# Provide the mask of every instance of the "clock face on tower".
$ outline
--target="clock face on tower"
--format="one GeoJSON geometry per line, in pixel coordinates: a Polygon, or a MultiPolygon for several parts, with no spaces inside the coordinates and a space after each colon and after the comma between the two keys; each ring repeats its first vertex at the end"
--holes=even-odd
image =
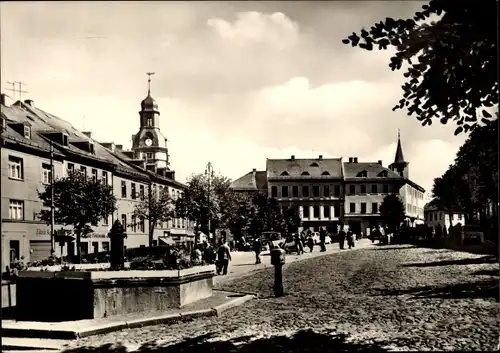
{"type": "Polygon", "coordinates": [[[145,141],[145,143],[147,146],[151,146],[152,144],[152,140],[149,138],[148,137],[145,141]]]}

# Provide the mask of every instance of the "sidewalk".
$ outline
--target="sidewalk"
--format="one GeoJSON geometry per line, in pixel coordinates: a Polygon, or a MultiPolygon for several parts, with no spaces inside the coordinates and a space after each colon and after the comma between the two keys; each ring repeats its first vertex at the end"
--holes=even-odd
{"type": "MultiPolygon", "coordinates": [[[[260,270],[271,267],[270,260],[270,254],[268,250],[261,255],[262,264],[255,264],[255,252],[231,252],[232,260],[229,266],[229,273],[225,276],[218,276],[214,277],[214,286],[220,285],[232,280],[248,276],[260,270]]],[[[322,256],[359,249],[368,248],[375,245],[367,238],[356,241],[355,248],[351,249],[347,247],[343,250],[339,250],[339,244],[335,243],[326,245],[327,251],[325,252],[320,252],[320,247],[316,245],[312,253],[307,252],[301,255],[293,254],[286,255],[286,264],[322,256]]]]}
{"type": "Polygon", "coordinates": [[[196,302],[179,309],[174,308],[166,311],[140,314],[132,314],[100,319],[50,323],[46,322],[20,322],[13,320],[2,320],[2,352],[7,347],[11,350],[15,348],[19,349],[54,349],[61,348],[63,343],[69,340],[131,328],[162,324],[166,324],[203,317],[219,316],[224,312],[253,298],[253,296],[223,291],[214,290],[213,295],[209,298],[196,302]]]}

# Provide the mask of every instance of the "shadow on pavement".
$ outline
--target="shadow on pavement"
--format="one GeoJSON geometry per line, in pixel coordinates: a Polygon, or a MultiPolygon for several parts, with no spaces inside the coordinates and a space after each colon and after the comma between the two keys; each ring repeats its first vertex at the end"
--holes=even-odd
{"type": "MultiPolygon", "coordinates": [[[[199,353],[212,352],[223,353],[227,352],[236,353],[274,352],[278,353],[285,352],[306,352],[310,353],[317,352],[327,353],[340,352],[388,352],[388,350],[374,344],[350,343],[346,342],[346,335],[340,334],[334,336],[327,333],[317,333],[311,330],[302,330],[291,336],[275,336],[268,338],[261,338],[257,339],[252,336],[246,336],[231,340],[211,342],[207,341],[214,336],[210,334],[203,335],[193,338],[189,338],[182,342],[167,346],[159,346],[153,343],[144,345],[134,352],[183,353],[199,353]]],[[[126,348],[110,344],[107,344],[102,346],[93,348],[80,348],[63,351],[66,353],[91,353],[96,352],[123,353],[127,352],[126,348]]]]}
{"type": "Polygon", "coordinates": [[[493,270],[480,270],[473,273],[473,275],[481,275],[490,276],[494,276],[498,277],[500,274],[500,273],[499,269],[495,269],[493,270]]]}
{"type": "Polygon", "coordinates": [[[499,283],[497,278],[490,279],[467,283],[462,283],[454,284],[438,287],[426,286],[413,288],[402,290],[373,289],[379,293],[374,296],[392,296],[411,295],[415,298],[431,298],[454,299],[494,299],[499,302],[499,283]]]}
{"type": "Polygon", "coordinates": [[[381,244],[376,244],[374,245],[379,247],[377,248],[373,248],[370,250],[378,250],[376,251],[383,250],[398,250],[414,248],[416,246],[411,245],[401,246],[397,247],[389,246],[381,244]]]}
{"type": "Polygon", "coordinates": [[[490,263],[498,263],[498,257],[489,255],[478,258],[472,259],[450,260],[437,261],[435,262],[419,263],[405,264],[401,267],[431,267],[438,266],[461,265],[483,264],[490,263]]]}

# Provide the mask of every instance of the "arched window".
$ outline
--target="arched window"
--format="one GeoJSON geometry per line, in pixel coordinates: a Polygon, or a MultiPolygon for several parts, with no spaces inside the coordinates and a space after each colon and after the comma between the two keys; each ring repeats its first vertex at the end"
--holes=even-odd
{"type": "Polygon", "coordinates": [[[316,162],[312,162],[314,163],[310,164],[310,167],[319,167],[319,166],[316,162]]]}
{"type": "Polygon", "coordinates": [[[367,177],[367,171],[363,170],[364,171],[360,171],[357,175],[357,177],[367,177]]]}
{"type": "Polygon", "coordinates": [[[281,174],[281,176],[289,176],[289,173],[287,171],[283,171],[281,174]]]}
{"type": "Polygon", "coordinates": [[[306,171],[305,171],[300,175],[305,176],[311,175],[306,171]]]}
{"type": "Polygon", "coordinates": [[[320,175],[328,176],[326,175],[330,175],[331,174],[327,171],[325,171],[320,175]]]}

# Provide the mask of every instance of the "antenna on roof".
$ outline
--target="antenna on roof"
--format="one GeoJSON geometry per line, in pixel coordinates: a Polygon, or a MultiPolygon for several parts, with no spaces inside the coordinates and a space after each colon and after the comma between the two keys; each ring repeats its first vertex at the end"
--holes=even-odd
{"type": "Polygon", "coordinates": [[[23,82],[19,81],[15,81],[11,82],[5,82],[8,84],[12,85],[12,89],[9,88],[5,89],[13,92],[14,99],[15,101],[15,93],[17,92],[19,97],[18,98],[20,101],[22,98],[22,93],[28,93],[28,91],[24,90],[21,89],[21,86],[25,86],[25,84],[23,82]],[[16,84],[18,84],[18,88],[16,90],[16,84]]]}
{"type": "Polygon", "coordinates": [[[150,95],[150,90],[151,76],[155,74],[154,72],[149,72],[145,73],[148,75],[148,95],[150,95]]]}

